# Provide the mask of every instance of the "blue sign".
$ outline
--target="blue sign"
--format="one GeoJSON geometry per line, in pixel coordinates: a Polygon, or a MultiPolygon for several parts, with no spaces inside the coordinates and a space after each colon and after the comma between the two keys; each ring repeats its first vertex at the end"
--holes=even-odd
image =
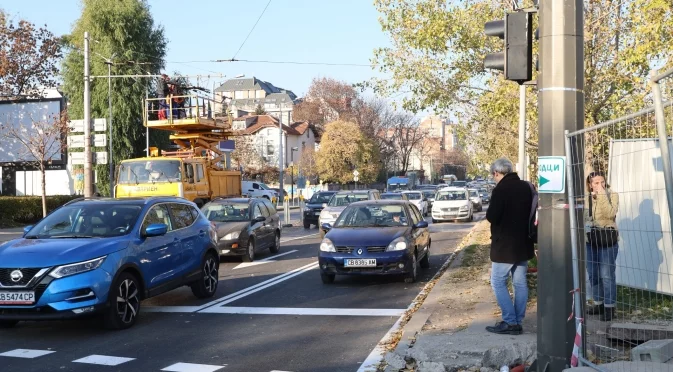
{"type": "Polygon", "coordinates": [[[220,141],[218,147],[220,150],[225,151],[234,151],[235,149],[235,141],[233,140],[226,140],[224,141],[220,141]]]}
{"type": "Polygon", "coordinates": [[[306,186],[306,178],[303,176],[299,176],[297,180],[297,188],[302,189],[304,189],[306,186]]]}

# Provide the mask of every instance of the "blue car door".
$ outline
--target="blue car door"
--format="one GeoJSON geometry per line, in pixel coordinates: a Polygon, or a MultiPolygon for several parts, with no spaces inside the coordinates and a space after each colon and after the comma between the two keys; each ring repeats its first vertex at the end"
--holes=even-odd
{"type": "Polygon", "coordinates": [[[177,262],[177,257],[180,253],[180,242],[178,236],[173,230],[171,218],[166,204],[159,204],[151,207],[145,215],[141,228],[141,234],[148,225],[159,223],[168,225],[168,231],[164,236],[148,237],[144,237],[140,246],[141,256],[140,262],[144,277],[148,279],[150,289],[167,282],[175,278],[177,262]]]}
{"type": "MultiPolygon", "coordinates": [[[[429,240],[429,233],[427,228],[422,228],[418,229],[412,229],[412,236],[415,242],[415,244],[419,249],[419,254],[417,258],[419,259],[427,252],[427,248],[429,240]]],[[[423,221],[423,217],[418,208],[414,205],[410,203],[409,208],[411,213],[412,221],[412,225],[416,225],[418,222],[423,221]]]]}
{"type": "Polygon", "coordinates": [[[181,248],[178,260],[178,274],[183,275],[188,274],[193,270],[199,268],[200,258],[197,254],[200,242],[207,236],[208,232],[205,227],[195,225],[195,220],[189,205],[177,203],[171,203],[170,205],[172,219],[175,232],[178,236],[181,243],[181,248]]]}

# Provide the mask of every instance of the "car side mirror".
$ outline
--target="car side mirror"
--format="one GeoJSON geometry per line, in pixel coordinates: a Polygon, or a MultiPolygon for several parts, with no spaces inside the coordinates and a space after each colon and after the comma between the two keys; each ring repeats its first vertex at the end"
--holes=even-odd
{"type": "Polygon", "coordinates": [[[143,236],[148,237],[152,237],[161,236],[166,234],[168,230],[168,226],[165,224],[161,223],[157,223],[155,224],[151,224],[145,228],[144,233],[143,231],[143,236]]]}
{"type": "Polygon", "coordinates": [[[34,226],[32,225],[28,225],[23,228],[23,233],[24,235],[28,233],[29,232],[31,231],[34,226]]]}
{"type": "Polygon", "coordinates": [[[429,226],[427,221],[421,221],[414,225],[414,228],[418,229],[423,228],[427,228],[429,226]]]}
{"type": "Polygon", "coordinates": [[[322,206],[324,208],[328,207],[327,206],[327,203],[323,203],[322,206]]]}
{"type": "Polygon", "coordinates": [[[265,222],[266,220],[267,219],[263,216],[259,216],[254,218],[253,217],[253,222],[257,223],[261,222],[265,222]]]}
{"type": "Polygon", "coordinates": [[[324,232],[328,232],[332,229],[332,225],[328,223],[323,223],[321,226],[322,229],[326,231],[324,232]]]}

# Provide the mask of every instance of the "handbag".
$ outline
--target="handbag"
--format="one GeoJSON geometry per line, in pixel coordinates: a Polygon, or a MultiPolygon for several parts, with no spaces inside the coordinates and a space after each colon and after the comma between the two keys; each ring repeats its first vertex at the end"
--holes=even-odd
{"type": "Polygon", "coordinates": [[[535,188],[533,184],[529,182],[527,182],[531,190],[532,195],[533,199],[529,216],[528,225],[528,235],[529,239],[533,241],[533,243],[537,243],[538,241],[537,237],[538,233],[536,215],[539,202],[539,198],[538,193],[535,188]]]}
{"type": "MultiPolygon", "coordinates": [[[[612,227],[598,227],[592,226],[587,233],[587,240],[591,247],[598,249],[609,248],[614,246],[618,243],[619,235],[618,231],[612,227]]],[[[592,202],[593,198],[590,194],[589,199],[589,217],[592,218],[593,206],[592,202]]],[[[607,196],[608,202],[612,205],[609,193],[607,196]]]]}

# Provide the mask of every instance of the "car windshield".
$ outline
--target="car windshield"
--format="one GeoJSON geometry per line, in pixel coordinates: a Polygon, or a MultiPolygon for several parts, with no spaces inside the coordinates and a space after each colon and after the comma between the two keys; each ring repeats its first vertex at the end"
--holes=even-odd
{"type": "Polygon", "coordinates": [[[464,191],[440,191],[442,192],[438,192],[436,197],[436,201],[440,201],[461,200],[466,200],[466,196],[464,191]]]}
{"type": "Polygon", "coordinates": [[[467,183],[465,182],[467,181],[454,181],[451,186],[458,187],[465,187],[467,183]]]}
{"type": "Polygon", "coordinates": [[[473,197],[478,197],[479,195],[477,191],[470,191],[470,196],[473,197]]]}
{"type": "Polygon", "coordinates": [[[210,221],[215,222],[224,222],[249,221],[249,207],[248,203],[213,203],[207,205],[202,208],[203,212],[210,221]]]}
{"type": "Polygon", "coordinates": [[[65,206],[56,210],[33,227],[25,237],[26,239],[75,238],[105,238],[126,235],[132,230],[136,223],[142,207],[138,205],[105,203],[82,203],[74,205],[65,206]]]}
{"type": "Polygon", "coordinates": [[[418,200],[422,199],[421,193],[407,193],[406,195],[409,200],[418,200]]]}
{"type": "Polygon", "coordinates": [[[426,198],[433,198],[435,194],[434,192],[430,191],[424,191],[423,194],[426,198]]]}
{"type": "Polygon", "coordinates": [[[408,226],[409,222],[407,214],[403,205],[369,204],[371,205],[360,205],[347,207],[340,215],[335,223],[335,227],[383,227],[408,226]]]}
{"type": "Polygon", "coordinates": [[[319,204],[328,203],[331,198],[334,194],[332,193],[317,193],[313,195],[309,201],[309,204],[319,204]]]}
{"type": "Polygon", "coordinates": [[[343,206],[347,206],[354,202],[361,201],[369,200],[368,194],[335,194],[330,200],[328,206],[335,207],[343,206]]]}
{"type": "Polygon", "coordinates": [[[403,198],[402,194],[383,194],[382,196],[381,194],[381,199],[396,200],[403,200],[403,198]]]}
{"type": "Polygon", "coordinates": [[[118,181],[119,184],[154,183],[161,183],[180,182],[182,173],[181,172],[180,162],[176,160],[150,160],[148,161],[128,161],[121,164],[119,168],[118,181]]]}
{"type": "Polygon", "coordinates": [[[267,185],[263,183],[259,183],[260,188],[264,190],[271,190],[267,185]]]}

